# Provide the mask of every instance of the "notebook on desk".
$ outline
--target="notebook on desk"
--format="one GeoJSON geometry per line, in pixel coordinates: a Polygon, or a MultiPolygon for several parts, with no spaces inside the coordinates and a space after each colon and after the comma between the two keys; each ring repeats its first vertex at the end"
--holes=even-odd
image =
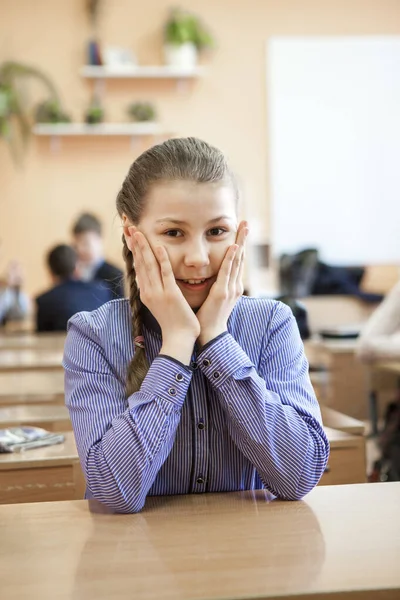
{"type": "Polygon", "coordinates": [[[65,439],[63,435],[53,433],[38,427],[13,427],[5,429],[0,429],[0,453],[21,452],[35,448],[57,444],[64,442],[65,439]]]}

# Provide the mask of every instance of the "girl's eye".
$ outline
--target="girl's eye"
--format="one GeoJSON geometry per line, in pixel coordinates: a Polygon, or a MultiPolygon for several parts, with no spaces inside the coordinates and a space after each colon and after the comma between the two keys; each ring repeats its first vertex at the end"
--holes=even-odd
{"type": "Polygon", "coordinates": [[[209,235],[213,236],[217,236],[221,235],[226,232],[226,229],[220,228],[221,227],[217,227],[209,230],[209,235]]]}
{"type": "Polygon", "coordinates": [[[179,237],[183,234],[178,230],[169,230],[165,232],[165,236],[166,235],[170,237],[179,237]]]}

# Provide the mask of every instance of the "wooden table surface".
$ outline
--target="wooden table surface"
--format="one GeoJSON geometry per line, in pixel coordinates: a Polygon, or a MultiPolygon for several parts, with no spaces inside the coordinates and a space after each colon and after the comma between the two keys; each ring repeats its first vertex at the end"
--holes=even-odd
{"type": "Polygon", "coordinates": [[[0,454],[0,472],[15,469],[24,469],[28,467],[32,468],[49,466],[54,467],[71,463],[71,461],[76,461],[78,458],[73,432],[62,432],[65,438],[65,442],[60,444],[28,450],[23,452],[19,452],[0,454]]]}
{"type": "Polygon", "coordinates": [[[0,429],[25,425],[45,428],[49,431],[57,432],[62,431],[71,430],[72,427],[67,408],[63,405],[43,404],[29,404],[27,405],[20,405],[4,407],[0,407],[0,429]]]}
{"type": "Polygon", "coordinates": [[[2,533],[0,548],[0,569],[3,597],[21,600],[32,597],[48,600],[84,599],[91,600],[134,598],[138,600],[246,599],[297,598],[304,600],[336,599],[393,600],[400,597],[400,482],[316,488],[301,502],[270,501],[265,492],[250,492],[149,498],[143,512],[135,515],[108,514],[94,501],[84,501],[11,505],[0,506],[0,529],[2,533]]]}
{"type": "Polygon", "coordinates": [[[63,352],[60,350],[52,350],[28,349],[0,350],[0,372],[8,372],[33,370],[35,371],[43,369],[47,370],[54,369],[58,370],[62,369],[62,362],[63,352]]]}
{"type": "Polygon", "coordinates": [[[0,454],[0,504],[22,503],[29,502],[46,502],[56,500],[76,500],[84,497],[85,484],[76,448],[73,432],[63,432],[65,439],[64,443],[46,447],[32,449],[19,453],[0,454]]]}
{"type": "Polygon", "coordinates": [[[400,376],[400,361],[387,361],[383,362],[372,363],[371,368],[374,371],[378,371],[391,373],[400,376]]]}
{"type": "Polygon", "coordinates": [[[319,390],[319,400],[324,404],[340,412],[357,419],[365,420],[369,418],[368,399],[368,386],[367,373],[365,367],[358,358],[356,351],[358,341],[354,339],[344,340],[326,340],[313,338],[304,342],[305,352],[310,364],[315,366],[324,367],[327,371],[326,383],[319,390]]]}
{"type": "Polygon", "coordinates": [[[0,350],[31,349],[37,349],[54,351],[55,350],[63,350],[66,336],[65,333],[28,333],[24,334],[13,334],[5,335],[0,334],[0,350]]]}
{"type": "Polygon", "coordinates": [[[321,404],[320,407],[323,422],[325,426],[345,432],[350,434],[361,435],[365,434],[365,423],[361,421],[348,416],[328,407],[321,404]]]}
{"type": "Polygon", "coordinates": [[[6,372],[0,372],[0,405],[5,406],[30,402],[38,403],[50,401],[55,402],[63,401],[64,395],[64,374],[62,370],[39,371],[6,372]]]}

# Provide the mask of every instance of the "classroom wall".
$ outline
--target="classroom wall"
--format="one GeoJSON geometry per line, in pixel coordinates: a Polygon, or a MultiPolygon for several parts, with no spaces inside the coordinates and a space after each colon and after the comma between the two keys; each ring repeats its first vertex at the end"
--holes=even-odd
{"type": "MultiPolygon", "coordinates": [[[[228,153],[240,179],[245,201],[243,213],[251,222],[256,219],[256,237],[267,241],[269,233],[268,133],[265,82],[265,50],[267,38],[276,35],[331,35],[400,34],[400,2],[396,0],[257,0],[184,0],[181,5],[198,13],[211,26],[218,41],[218,50],[207,61],[208,67],[206,76],[192,85],[186,92],[179,92],[171,82],[108,81],[106,85],[105,105],[108,120],[125,120],[123,106],[136,99],[156,100],[161,122],[174,135],[197,135],[219,146],[228,153]]],[[[0,142],[0,270],[4,267],[7,258],[16,257],[25,265],[28,292],[36,293],[48,284],[43,261],[44,253],[50,246],[67,238],[71,221],[81,210],[93,210],[104,220],[107,256],[120,263],[120,227],[114,206],[116,193],[130,163],[146,145],[139,143],[133,148],[127,138],[88,138],[64,139],[58,152],[52,152],[46,139],[35,138],[32,142],[23,170],[18,170],[12,163],[4,143],[0,142]]],[[[84,60],[85,43],[90,34],[89,22],[84,11],[85,0],[0,0],[0,61],[11,59],[25,61],[39,66],[51,75],[60,90],[67,110],[79,121],[90,97],[91,84],[79,77],[79,69],[84,60]]],[[[104,0],[99,23],[101,41],[128,46],[135,50],[141,64],[161,63],[161,28],[170,2],[159,0],[141,3],[130,0],[104,0]]]]}

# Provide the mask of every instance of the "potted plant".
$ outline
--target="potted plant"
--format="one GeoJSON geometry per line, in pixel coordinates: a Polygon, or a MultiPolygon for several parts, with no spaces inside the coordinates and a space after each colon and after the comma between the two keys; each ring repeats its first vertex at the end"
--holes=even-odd
{"type": "Polygon", "coordinates": [[[48,76],[39,69],[23,63],[9,61],[0,64],[0,138],[4,139],[8,145],[15,163],[20,164],[24,155],[31,132],[32,117],[30,104],[27,100],[27,91],[25,83],[29,79],[38,81],[45,86],[49,99],[60,104],[59,96],[54,85],[48,76]]]}
{"type": "Polygon", "coordinates": [[[164,27],[164,58],[167,65],[171,66],[189,68],[194,67],[197,63],[199,53],[203,50],[214,46],[214,39],[208,30],[197,16],[184,10],[179,8],[175,8],[171,12],[164,27]]]}
{"type": "Polygon", "coordinates": [[[36,123],[67,123],[71,122],[70,116],[64,112],[61,106],[59,101],[55,99],[51,99],[42,102],[37,105],[35,115],[35,119],[36,123]]]}
{"type": "Polygon", "coordinates": [[[156,112],[155,108],[153,104],[149,102],[136,102],[129,105],[127,111],[129,115],[133,120],[138,122],[153,121],[156,119],[156,112]]]}
{"type": "Polygon", "coordinates": [[[94,97],[91,102],[85,114],[85,123],[92,125],[102,123],[104,119],[104,110],[98,98],[94,97]]]}

